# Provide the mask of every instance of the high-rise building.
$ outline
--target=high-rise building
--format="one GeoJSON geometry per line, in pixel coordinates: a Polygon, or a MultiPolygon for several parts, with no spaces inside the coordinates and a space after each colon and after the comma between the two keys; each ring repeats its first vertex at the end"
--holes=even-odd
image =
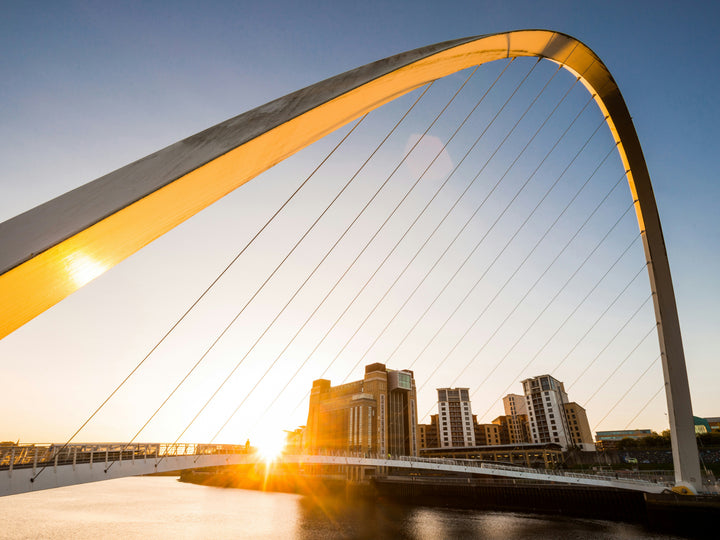
{"type": "Polygon", "coordinates": [[[525,396],[517,394],[508,394],[503,397],[503,404],[506,416],[513,416],[523,414],[527,414],[527,409],[525,401],[525,396]]]}
{"type": "Polygon", "coordinates": [[[419,442],[419,449],[432,448],[439,448],[438,431],[438,414],[431,415],[430,424],[418,424],[419,442]]]}
{"type": "Polygon", "coordinates": [[[564,450],[573,445],[567,424],[564,405],[569,402],[563,383],[548,374],[522,380],[533,443],[555,443],[560,445],[564,450]]]}
{"type": "Polygon", "coordinates": [[[557,443],[566,451],[569,447],[575,447],[585,451],[591,451],[595,449],[585,409],[574,402],[570,402],[562,382],[546,374],[522,381],[530,426],[532,441],[536,443],[557,443]]]}
{"type": "Polygon", "coordinates": [[[499,425],[493,423],[489,424],[478,424],[476,418],[474,418],[474,432],[476,444],[477,446],[500,445],[501,441],[500,435],[501,429],[499,425]]]}
{"type": "Polygon", "coordinates": [[[503,397],[503,401],[507,425],[509,442],[513,444],[532,442],[525,396],[516,394],[509,394],[503,397]]]}
{"type": "Polygon", "coordinates": [[[499,425],[500,430],[500,444],[526,444],[532,442],[527,414],[514,415],[516,416],[504,415],[500,416],[493,420],[493,424],[499,425]]]}
{"type": "Polygon", "coordinates": [[[439,388],[438,393],[438,406],[439,414],[438,437],[439,447],[468,447],[475,446],[475,432],[468,388],[439,388]]]}
{"type": "Polygon", "coordinates": [[[575,402],[569,402],[564,405],[568,429],[572,440],[572,445],[584,451],[594,451],[595,447],[585,409],[575,402]]]}
{"type": "Polygon", "coordinates": [[[510,422],[511,416],[503,415],[499,416],[492,421],[493,424],[498,426],[499,432],[499,438],[500,444],[505,445],[510,444],[510,422]]]}
{"type": "Polygon", "coordinates": [[[314,381],[311,393],[307,426],[303,439],[303,447],[310,452],[334,450],[364,452],[386,455],[418,455],[417,403],[415,383],[412,370],[388,370],[384,364],[376,363],[366,366],[363,380],[332,387],[329,380],[321,379],[314,381]]]}

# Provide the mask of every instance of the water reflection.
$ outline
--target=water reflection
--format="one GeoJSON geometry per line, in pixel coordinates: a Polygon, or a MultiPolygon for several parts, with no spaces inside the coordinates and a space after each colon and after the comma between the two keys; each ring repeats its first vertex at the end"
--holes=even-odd
{"type": "Polygon", "coordinates": [[[600,539],[673,538],[668,536],[650,534],[637,525],[515,513],[487,512],[472,510],[399,505],[386,501],[377,502],[365,501],[346,501],[339,499],[304,497],[298,500],[299,515],[297,537],[305,539],[328,538],[351,538],[366,539],[389,538],[412,539],[459,539],[466,538],[496,540],[517,539],[560,539],[595,538],[600,539]]]}
{"type": "Polygon", "coordinates": [[[346,501],[341,497],[317,497],[202,486],[180,482],[170,477],[141,477],[122,479],[5,497],[0,505],[0,538],[52,538],[56,539],[99,538],[183,538],[293,538],[308,539],[363,538],[451,539],[473,538],[486,539],[669,538],[650,534],[639,526],[598,521],[545,517],[520,514],[397,505],[386,501],[346,501]]]}

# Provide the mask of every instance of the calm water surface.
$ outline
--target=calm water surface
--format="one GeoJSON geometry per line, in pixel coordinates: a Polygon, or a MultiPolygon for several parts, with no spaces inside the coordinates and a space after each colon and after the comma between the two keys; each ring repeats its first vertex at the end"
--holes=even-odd
{"type": "Polygon", "coordinates": [[[487,539],[546,538],[560,539],[605,538],[672,538],[651,534],[639,526],[600,521],[541,517],[522,514],[371,504],[332,504],[296,495],[209,487],[181,483],[171,477],[135,477],[7,497],[0,500],[0,538],[46,538],[61,539],[98,538],[199,538],[203,539],[228,538],[383,538],[440,539],[477,538],[487,539]]]}

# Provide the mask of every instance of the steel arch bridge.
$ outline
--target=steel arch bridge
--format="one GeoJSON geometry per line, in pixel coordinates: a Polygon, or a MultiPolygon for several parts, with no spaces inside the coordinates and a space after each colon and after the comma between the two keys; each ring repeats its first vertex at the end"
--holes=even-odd
{"type": "Polygon", "coordinates": [[[287,157],[364,114],[427,83],[472,66],[506,58],[535,57],[552,60],[575,75],[589,91],[602,112],[615,142],[627,175],[645,251],[657,323],[666,392],[677,484],[700,486],[700,474],[682,341],[665,245],[649,174],[628,109],[610,72],[593,51],[571,36],[546,30],[524,30],[452,40],[402,53],[352,70],[293,93],[207,129],[0,224],[0,298],[4,311],[0,326],[1,339],[89,281],[199,211],[287,157]]]}

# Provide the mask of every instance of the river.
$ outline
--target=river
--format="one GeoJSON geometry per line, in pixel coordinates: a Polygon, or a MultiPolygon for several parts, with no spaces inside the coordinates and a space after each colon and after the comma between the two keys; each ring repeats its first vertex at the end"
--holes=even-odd
{"type": "Polygon", "coordinates": [[[30,493],[2,498],[0,506],[0,538],[34,538],[71,539],[93,538],[194,539],[243,538],[304,539],[363,538],[454,539],[469,538],[493,539],[662,538],[672,538],[651,533],[638,525],[592,520],[537,516],[526,514],[368,503],[338,504],[292,494],[217,488],[179,482],[175,477],[134,477],[30,493]]]}

